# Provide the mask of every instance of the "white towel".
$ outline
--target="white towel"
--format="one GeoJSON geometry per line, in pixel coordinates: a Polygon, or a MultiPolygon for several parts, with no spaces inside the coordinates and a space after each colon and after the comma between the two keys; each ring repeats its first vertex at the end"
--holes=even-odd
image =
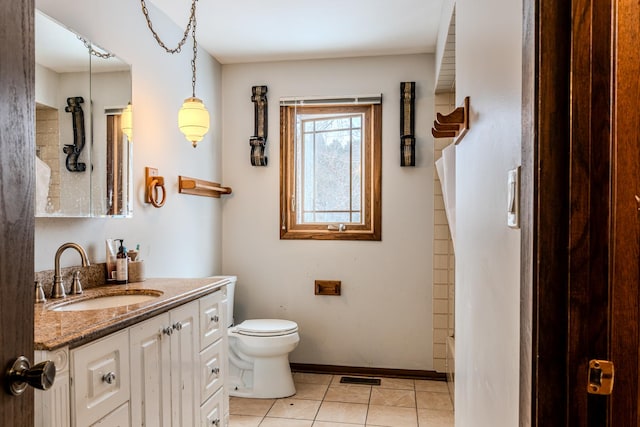
{"type": "Polygon", "coordinates": [[[36,214],[41,214],[46,213],[46,208],[48,200],[50,178],[51,174],[51,169],[47,164],[36,156],[36,214]]]}
{"type": "Polygon", "coordinates": [[[455,144],[451,144],[442,150],[442,157],[436,161],[436,169],[441,182],[446,215],[448,221],[454,249],[455,252],[455,230],[456,194],[455,183],[456,169],[455,148],[455,144]]]}

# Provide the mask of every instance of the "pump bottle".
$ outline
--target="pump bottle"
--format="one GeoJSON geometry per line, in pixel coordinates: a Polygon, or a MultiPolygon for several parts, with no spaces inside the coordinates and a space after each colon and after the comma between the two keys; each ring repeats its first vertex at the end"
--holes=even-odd
{"type": "Polygon", "coordinates": [[[128,281],[128,268],[126,250],[123,244],[123,239],[115,239],[119,242],[119,246],[116,258],[116,284],[126,284],[128,281]]]}

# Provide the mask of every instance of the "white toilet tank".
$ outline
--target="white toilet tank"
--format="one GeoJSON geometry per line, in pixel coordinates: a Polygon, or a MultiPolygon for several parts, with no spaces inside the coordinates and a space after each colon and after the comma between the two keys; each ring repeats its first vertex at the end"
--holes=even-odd
{"type": "Polygon", "coordinates": [[[226,309],[227,313],[227,326],[230,327],[234,324],[233,316],[234,312],[234,304],[235,288],[237,280],[237,276],[227,276],[230,281],[227,285],[227,305],[226,309]]]}

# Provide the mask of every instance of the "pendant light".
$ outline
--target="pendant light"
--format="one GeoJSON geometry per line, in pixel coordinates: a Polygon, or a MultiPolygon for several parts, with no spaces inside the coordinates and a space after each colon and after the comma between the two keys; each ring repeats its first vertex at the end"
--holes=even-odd
{"type": "Polygon", "coordinates": [[[127,107],[122,111],[121,116],[121,130],[127,137],[130,142],[132,141],[132,110],[131,103],[128,103],[127,107]]]}
{"type": "Polygon", "coordinates": [[[145,0],[141,0],[142,8],[148,26],[159,45],[169,53],[179,53],[182,47],[185,43],[190,31],[191,31],[193,42],[193,57],[191,61],[192,77],[192,96],[185,99],[183,104],[178,113],[178,127],[185,136],[186,139],[191,142],[194,148],[209,130],[210,120],[209,112],[204,105],[201,99],[197,98],[195,94],[196,76],[197,43],[196,38],[196,0],[192,0],[191,12],[188,24],[184,32],[183,37],[176,48],[172,49],[167,48],[153,28],[145,2],[145,0]]]}

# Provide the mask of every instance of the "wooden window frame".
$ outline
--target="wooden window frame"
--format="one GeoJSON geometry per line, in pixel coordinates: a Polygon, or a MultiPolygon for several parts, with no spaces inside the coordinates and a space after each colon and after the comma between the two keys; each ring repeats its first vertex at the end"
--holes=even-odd
{"type": "Polygon", "coordinates": [[[281,127],[280,135],[280,238],[284,240],[291,239],[339,240],[358,240],[381,241],[381,181],[382,171],[381,150],[382,108],[381,104],[361,105],[303,106],[280,106],[281,127]],[[295,192],[295,158],[296,114],[339,112],[364,113],[364,120],[362,129],[364,150],[362,162],[364,166],[362,214],[363,225],[348,224],[344,231],[329,229],[329,225],[335,223],[301,224],[297,223],[296,213],[292,208],[292,196],[295,192]]]}

